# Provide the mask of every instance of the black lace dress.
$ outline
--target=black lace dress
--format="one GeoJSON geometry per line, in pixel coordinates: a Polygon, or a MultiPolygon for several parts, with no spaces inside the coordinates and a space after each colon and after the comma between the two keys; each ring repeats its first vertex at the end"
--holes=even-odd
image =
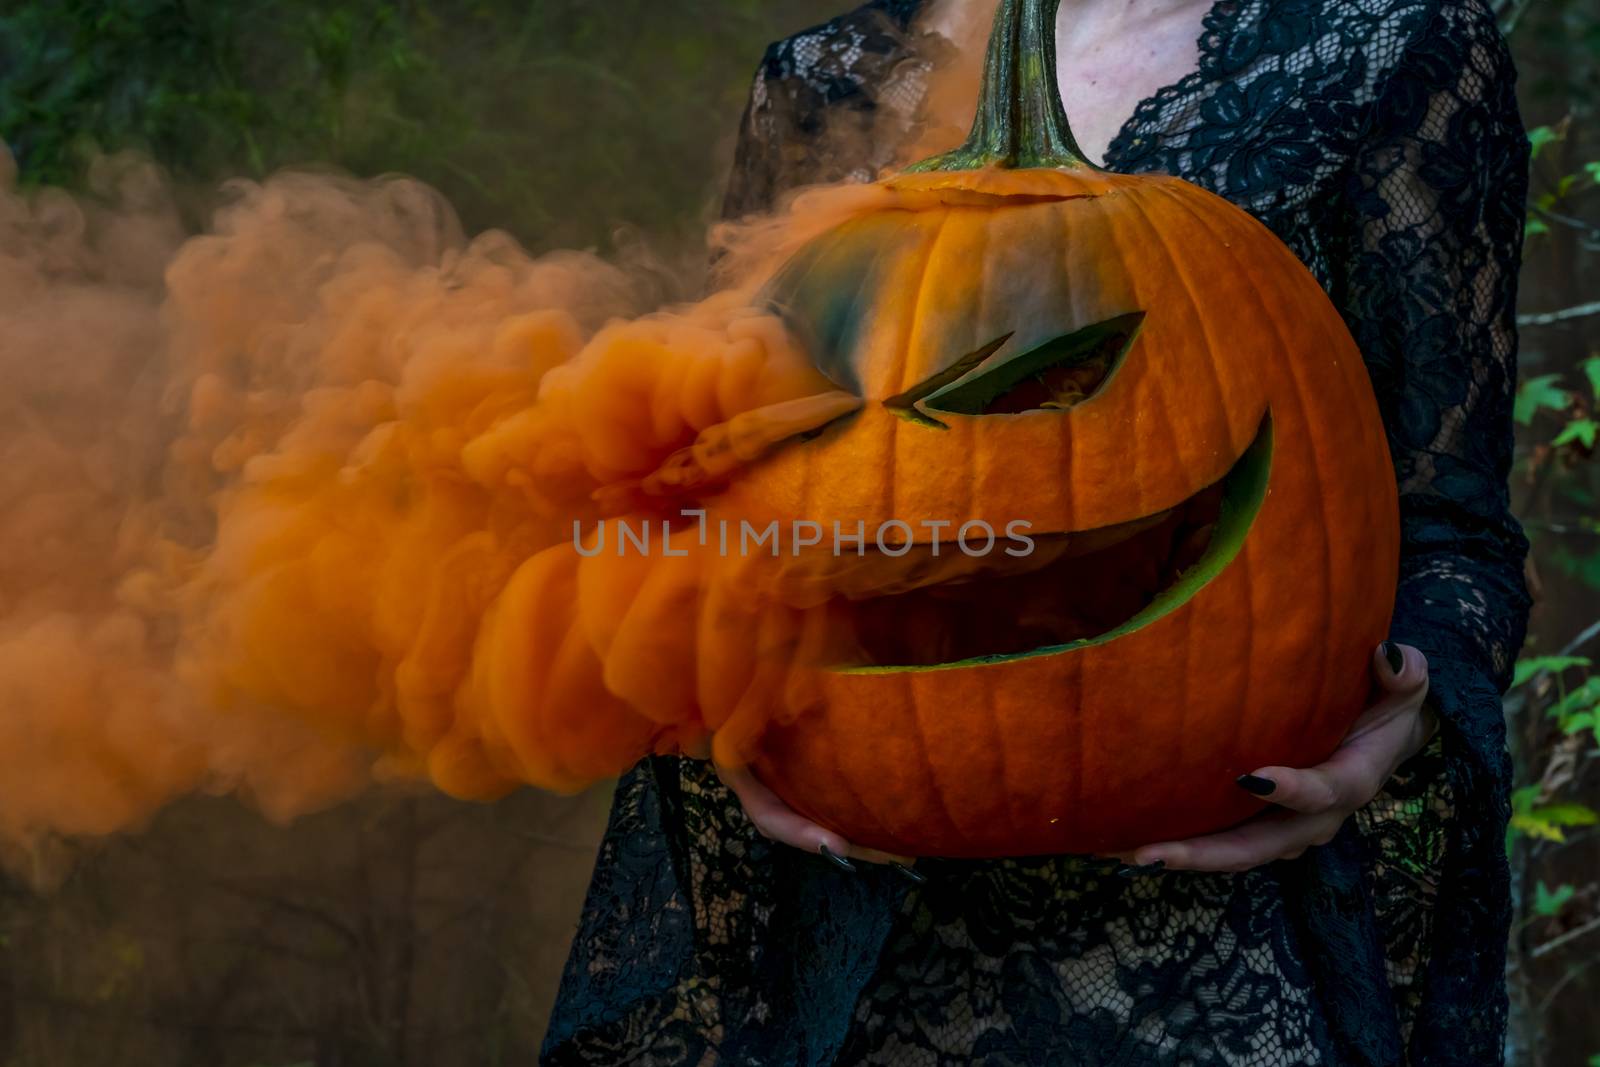
{"type": "MultiPolygon", "coordinates": [[[[841,873],[818,858],[763,841],[703,764],[661,757],[640,766],[622,781],[543,1054],[543,1063],[747,1067],[806,1065],[1485,1064],[1500,1061],[1505,1019],[1503,974],[1509,907],[1503,844],[1509,779],[1500,696],[1525,628],[1524,540],[1507,507],[1515,356],[1514,309],[1527,161],[1508,52],[1482,0],[1221,0],[1207,17],[1198,71],[1142,103],[1108,150],[1111,170],[1175,172],[1232,200],[1259,217],[1299,254],[1342,308],[1367,360],[1387,423],[1402,499],[1404,553],[1393,636],[1427,653],[1442,731],[1330,845],[1242,876],[1171,873],[1118,878],[1099,863],[1075,858],[989,862],[924,861],[922,888],[884,870],[841,873]]],[[[819,180],[872,177],[897,146],[834,134],[901,115],[912,125],[931,58],[945,42],[913,30],[918,0],[880,0],[770,49],[757,78],[727,205],[733,215],[766,208],[787,188],[819,180]]]]}

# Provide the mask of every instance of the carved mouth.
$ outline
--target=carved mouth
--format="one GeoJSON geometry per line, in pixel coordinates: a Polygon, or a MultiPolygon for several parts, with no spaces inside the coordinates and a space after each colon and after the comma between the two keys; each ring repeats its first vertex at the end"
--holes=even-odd
{"type": "Polygon", "coordinates": [[[845,588],[842,614],[852,650],[834,669],[847,673],[882,673],[959,668],[1057,654],[1104,643],[1135,632],[1184,605],[1224,571],[1236,557],[1265,499],[1273,451],[1270,413],[1251,444],[1223,478],[1171,509],[1133,521],[1086,532],[1033,535],[1034,551],[1018,559],[998,549],[979,561],[932,554],[930,546],[917,546],[895,562],[903,575],[890,592],[880,583],[855,595],[845,588]],[[934,572],[942,566],[958,573],[946,581],[934,572]]]}

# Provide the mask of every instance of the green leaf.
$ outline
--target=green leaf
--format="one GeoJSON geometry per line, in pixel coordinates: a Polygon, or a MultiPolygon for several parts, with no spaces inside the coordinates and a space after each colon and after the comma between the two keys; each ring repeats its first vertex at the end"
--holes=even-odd
{"type": "Polygon", "coordinates": [[[1561,885],[1552,892],[1541,880],[1536,886],[1534,910],[1537,915],[1544,917],[1553,917],[1559,914],[1577,893],[1575,887],[1569,884],[1561,885]]]}
{"type": "Polygon", "coordinates": [[[1564,828],[1590,826],[1600,822],[1600,814],[1581,804],[1560,804],[1532,807],[1540,790],[1536,785],[1513,792],[1513,813],[1510,823],[1512,829],[1532,838],[1560,843],[1566,840],[1564,828]]]}
{"type": "Polygon", "coordinates": [[[1585,374],[1595,398],[1600,401],[1600,356],[1592,356],[1580,362],[1579,366],[1585,374]]]}
{"type": "Polygon", "coordinates": [[[1556,384],[1562,379],[1560,374],[1548,374],[1531,377],[1523,381],[1519,387],[1514,407],[1514,418],[1518,423],[1529,425],[1539,410],[1565,410],[1571,403],[1570,393],[1556,384]]]}
{"type": "Polygon", "coordinates": [[[1594,708],[1588,711],[1573,715],[1562,720],[1561,727],[1563,733],[1569,736],[1587,730],[1592,730],[1600,720],[1594,708]]]}
{"type": "Polygon", "coordinates": [[[1560,673],[1575,667],[1587,667],[1592,665],[1590,658],[1571,656],[1542,656],[1521,659],[1516,665],[1512,687],[1524,685],[1535,675],[1542,672],[1560,673]]]}
{"type": "Polygon", "coordinates": [[[1524,814],[1532,810],[1543,791],[1541,786],[1537,785],[1523,786],[1513,791],[1511,799],[1513,811],[1519,814],[1524,814]]]}
{"type": "Polygon", "coordinates": [[[1528,130],[1528,136],[1531,147],[1531,158],[1536,158],[1545,146],[1560,141],[1563,137],[1548,125],[1542,125],[1528,130]]]}
{"type": "Polygon", "coordinates": [[[1596,183],[1600,183],[1600,161],[1593,161],[1584,165],[1584,170],[1596,183]]]}
{"type": "Polygon", "coordinates": [[[1533,237],[1550,233],[1549,226],[1537,217],[1529,216],[1526,221],[1525,226],[1525,237],[1533,237]]]}
{"type": "Polygon", "coordinates": [[[1529,815],[1513,815],[1510,821],[1510,827],[1529,837],[1560,843],[1565,842],[1565,835],[1559,827],[1529,815]]]}
{"type": "Polygon", "coordinates": [[[1549,710],[1547,714],[1552,718],[1563,719],[1577,712],[1591,708],[1600,702],[1600,675],[1586,680],[1580,685],[1563,695],[1549,710]]]}
{"type": "Polygon", "coordinates": [[[1593,449],[1597,433],[1600,429],[1600,425],[1590,418],[1579,418],[1570,422],[1551,444],[1558,446],[1577,442],[1587,449],[1593,449]]]}
{"type": "Polygon", "coordinates": [[[1582,804],[1571,803],[1547,806],[1535,809],[1531,815],[1553,825],[1568,827],[1579,827],[1600,824],[1600,813],[1582,804]]]}

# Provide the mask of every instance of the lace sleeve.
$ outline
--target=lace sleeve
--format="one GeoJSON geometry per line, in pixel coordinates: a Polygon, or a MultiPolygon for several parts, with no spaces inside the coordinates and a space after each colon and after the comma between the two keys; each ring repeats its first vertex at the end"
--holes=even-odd
{"type": "Polygon", "coordinates": [[[768,49],[756,73],[749,101],[741,123],[735,158],[723,206],[723,217],[734,218],[773,209],[785,192],[811,183],[846,180],[871,181],[892,159],[895,142],[878,123],[911,110],[920,98],[927,67],[906,46],[910,26],[922,0],[878,0],[818,26],[777,42],[768,49]]]}
{"type": "Polygon", "coordinates": [[[722,208],[723,218],[736,218],[769,210],[775,203],[781,174],[787,169],[783,163],[786,147],[796,142],[796,108],[793,91],[783,86],[779,54],[780,42],[770,46],[755,76],[748,103],[740,123],[733,167],[728,182],[722,208]]]}
{"type": "Polygon", "coordinates": [[[1480,0],[1445,1],[1388,77],[1350,174],[1351,223],[1343,297],[1348,320],[1369,364],[1382,405],[1401,494],[1402,559],[1393,636],[1424,651],[1431,664],[1431,701],[1441,717],[1447,780],[1455,808],[1440,884],[1459,887],[1438,897],[1436,929],[1451,931],[1434,945],[1425,980],[1430,991],[1415,1028],[1414,1062],[1465,1064],[1496,1060],[1506,1012],[1503,973],[1509,894],[1503,842],[1511,774],[1500,698],[1522,642],[1529,604],[1522,569],[1528,545],[1508,506],[1516,364],[1515,306],[1529,151],[1513,93],[1515,76],[1506,44],[1480,0]]]}
{"type": "Polygon", "coordinates": [[[1348,318],[1371,367],[1384,412],[1401,493],[1404,553],[1395,627],[1397,637],[1424,650],[1436,665],[1469,669],[1502,690],[1522,640],[1528,605],[1522,568],[1528,545],[1510,511],[1507,486],[1512,452],[1512,408],[1516,371],[1515,304],[1529,153],[1514,94],[1515,75],[1508,51],[1487,9],[1472,1],[1441,6],[1435,26],[1418,35],[1374,106],[1372,125],[1352,170],[1353,242],[1345,295],[1348,318]]]}

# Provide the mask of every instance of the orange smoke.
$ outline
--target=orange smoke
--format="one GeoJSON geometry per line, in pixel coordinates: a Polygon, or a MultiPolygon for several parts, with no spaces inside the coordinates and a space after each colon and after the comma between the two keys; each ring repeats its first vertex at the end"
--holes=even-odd
{"type": "MultiPolygon", "coordinates": [[[[0,856],[49,834],[103,834],[137,824],[170,798],[196,790],[240,793],[277,820],[335,802],[374,780],[427,778],[456,795],[486,797],[523,783],[570,790],[618,773],[648,751],[694,751],[734,763],[750,757],[766,722],[806,706],[805,664],[841,654],[850,637],[801,574],[712,551],[677,517],[678,556],[579,552],[574,533],[608,518],[662,523],[714,495],[721,481],[774,445],[851,409],[754,299],[756,284],[804,242],[854,214],[884,206],[885,191],[868,185],[813,191],[784,213],[718,231],[720,293],[696,305],[653,311],[638,275],[593,255],[568,252],[533,258],[499,232],[467,239],[447,203],[420,183],[293,173],[235,186],[205,234],[187,239],[159,173],[131,156],[100,161],[85,200],[51,190],[24,194],[0,145],[0,827],[0,856]]],[[[918,136],[901,147],[902,162],[959,140],[969,118],[992,4],[936,4],[922,28],[954,41],[929,79],[918,136]]]]}
{"type": "Polygon", "coordinates": [[[934,0],[917,19],[914,29],[920,33],[936,35],[943,41],[927,49],[934,56],[919,106],[915,129],[901,143],[895,156],[898,164],[904,166],[932,156],[964,141],[969,129],[982,76],[987,41],[995,19],[999,0],[934,0]]]}
{"type": "MultiPolygon", "coordinates": [[[[777,441],[850,409],[742,285],[694,305],[640,315],[638,287],[625,270],[585,253],[530,257],[502,233],[465,240],[447,204],[417,182],[290,174],[236,187],[207,234],[186,240],[151,168],[123,158],[101,165],[95,207],[54,192],[20,195],[6,172],[0,205],[0,719],[0,838],[14,845],[44,833],[101,834],[136,823],[175,794],[238,789],[276,818],[334,802],[372,778],[425,776],[460,796],[488,796],[522,782],[569,790],[618,773],[648,751],[707,750],[713,733],[730,759],[744,754],[794,672],[806,613],[762,601],[768,583],[698,547],[686,557],[582,555],[573,533],[606,517],[674,514],[777,441]]],[[[722,264],[733,277],[754,279],[803,239],[884,195],[861,187],[810,200],[785,222],[750,227],[722,264]]]]}

